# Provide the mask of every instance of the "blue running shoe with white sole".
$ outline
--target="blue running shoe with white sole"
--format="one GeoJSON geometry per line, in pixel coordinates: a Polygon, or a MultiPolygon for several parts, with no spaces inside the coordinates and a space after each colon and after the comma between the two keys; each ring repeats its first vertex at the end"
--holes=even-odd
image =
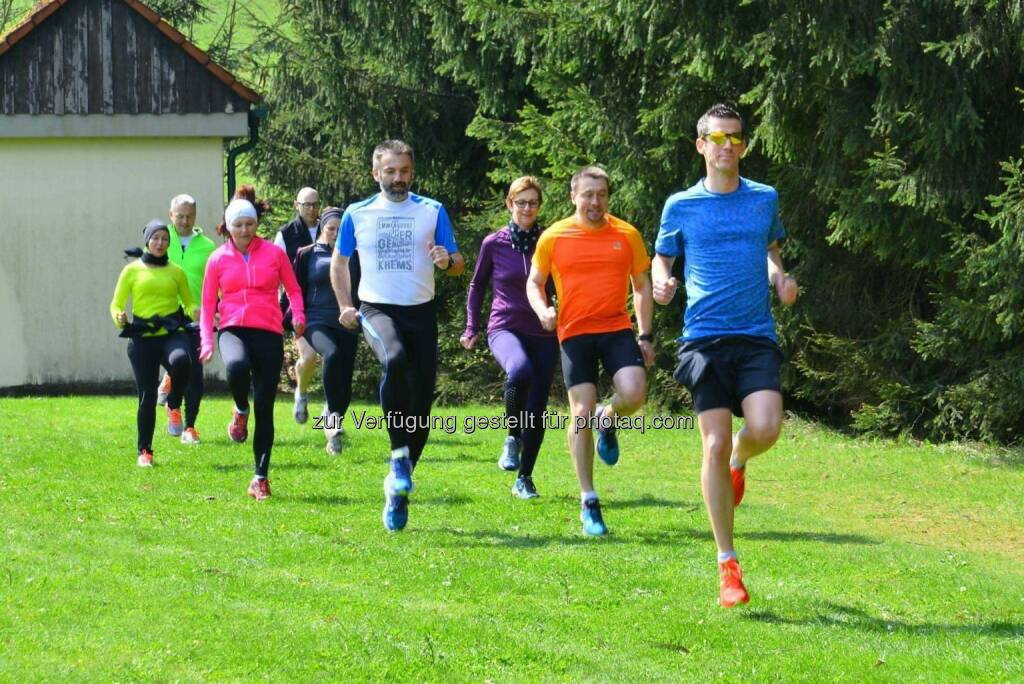
{"type": "Polygon", "coordinates": [[[539,494],[532,480],[532,477],[520,475],[516,480],[511,490],[512,494],[522,500],[526,500],[539,497],[539,494]]]}
{"type": "Polygon", "coordinates": [[[382,515],[383,524],[389,532],[399,531],[405,528],[408,520],[408,507],[409,501],[408,496],[391,494],[388,490],[388,485],[386,481],[385,486],[385,505],[382,515]]]}
{"type": "Polygon", "coordinates": [[[520,465],[520,458],[521,444],[520,440],[509,435],[505,440],[501,456],[498,462],[499,467],[504,470],[513,472],[518,470],[520,465]]]}
{"type": "Polygon", "coordinates": [[[583,525],[583,533],[589,536],[600,536],[606,534],[608,530],[603,520],[598,499],[592,499],[582,504],[580,518],[583,525]]]}
{"type": "Polygon", "coordinates": [[[597,429],[597,435],[596,446],[597,454],[604,463],[610,466],[614,466],[619,461],[619,447],[614,426],[607,429],[597,429]]]}
{"type": "Polygon", "coordinates": [[[398,458],[392,458],[390,462],[390,473],[385,482],[387,484],[389,480],[391,488],[390,492],[397,495],[406,496],[411,492],[413,487],[412,480],[412,465],[409,456],[398,458]]]}

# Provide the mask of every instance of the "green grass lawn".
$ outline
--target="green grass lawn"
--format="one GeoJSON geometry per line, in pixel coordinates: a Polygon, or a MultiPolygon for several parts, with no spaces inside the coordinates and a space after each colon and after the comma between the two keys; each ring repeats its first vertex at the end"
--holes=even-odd
{"type": "MultiPolygon", "coordinates": [[[[224,397],[205,401],[198,426],[205,443],[190,449],[162,433],[165,420],[159,415],[155,469],[134,466],[134,399],[101,397],[2,399],[0,407],[0,680],[286,680],[547,681],[813,680],[1014,681],[1024,677],[1024,468],[1019,452],[855,440],[791,419],[777,448],[750,466],[746,499],[738,511],[738,546],[752,600],[747,608],[719,609],[714,551],[698,488],[699,440],[695,431],[625,433],[621,465],[596,473],[611,535],[589,540],[580,535],[577,491],[561,433],[549,433],[535,476],[542,498],[527,503],[510,498],[511,476],[495,466],[503,435],[498,431],[435,433],[418,470],[407,531],[388,535],[380,521],[387,441],[385,432],[349,429],[345,454],[325,455],[321,433],[293,423],[285,396],[277,404],[278,437],[271,472],[274,498],[260,504],[244,496],[251,469],[251,446],[230,444],[224,432],[230,404],[224,397]]],[[[454,411],[457,416],[498,413],[493,406],[454,411]]]]}

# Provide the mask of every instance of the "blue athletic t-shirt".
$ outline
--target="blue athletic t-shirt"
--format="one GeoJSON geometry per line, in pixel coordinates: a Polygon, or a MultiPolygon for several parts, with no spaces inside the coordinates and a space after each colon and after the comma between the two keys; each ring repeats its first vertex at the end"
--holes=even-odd
{"type": "Polygon", "coordinates": [[[778,341],[770,308],[767,263],[767,246],[787,235],[778,214],[778,195],[773,187],[740,177],[739,187],[731,193],[712,193],[705,188],[703,179],[687,190],[672,195],[665,203],[655,249],[657,254],[683,258],[687,303],[681,340],[686,341],[712,336],[731,335],[747,335],[765,337],[778,341]]]}

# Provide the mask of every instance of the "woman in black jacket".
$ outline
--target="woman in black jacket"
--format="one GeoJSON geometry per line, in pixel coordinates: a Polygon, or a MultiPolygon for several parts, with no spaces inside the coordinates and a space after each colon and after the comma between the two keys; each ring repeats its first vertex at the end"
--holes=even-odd
{"type": "Polygon", "coordinates": [[[347,330],[339,321],[339,307],[330,282],[330,264],[342,215],[341,209],[329,206],[320,216],[320,232],[317,242],[299,249],[293,265],[303,295],[306,312],[306,328],[303,336],[323,359],[322,380],[327,401],[323,424],[326,440],[326,449],[329,454],[339,454],[342,448],[341,437],[343,433],[342,420],[351,400],[352,377],[358,338],[356,331],[347,330]]]}

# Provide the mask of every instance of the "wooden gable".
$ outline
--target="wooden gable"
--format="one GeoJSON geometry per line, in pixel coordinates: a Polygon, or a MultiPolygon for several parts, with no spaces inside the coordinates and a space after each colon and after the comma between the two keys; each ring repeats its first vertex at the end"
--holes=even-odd
{"type": "Polygon", "coordinates": [[[242,113],[261,99],[137,0],[53,0],[39,5],[31,17],[0,40],[0,115],[174,114],[242,113]]]}

